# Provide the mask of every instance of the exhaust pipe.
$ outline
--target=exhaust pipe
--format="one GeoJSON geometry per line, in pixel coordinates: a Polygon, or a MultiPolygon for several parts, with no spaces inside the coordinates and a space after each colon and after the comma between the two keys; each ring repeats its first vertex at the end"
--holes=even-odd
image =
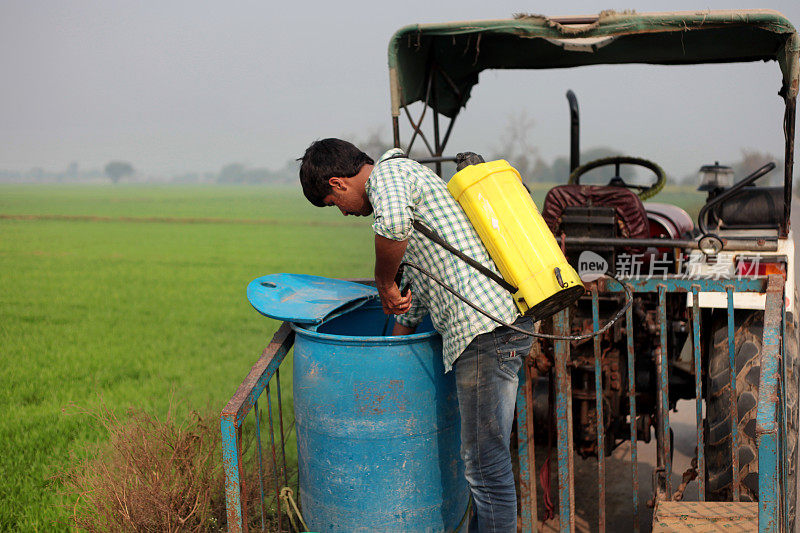
{"type": "Polygon", "coordinates": [[[580,165],[579,138],[579,126],[580,128],[579,114],[577,98],[575,94],[572,90],[568,90],[566,94],[569,103],[570,111],[570,120],[571,124],[570,131],[570,173],[580,165]]]}

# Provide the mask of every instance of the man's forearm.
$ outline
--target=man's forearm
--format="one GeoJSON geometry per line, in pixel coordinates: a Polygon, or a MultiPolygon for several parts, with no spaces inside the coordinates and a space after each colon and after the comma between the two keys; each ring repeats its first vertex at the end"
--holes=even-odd
{"type": "Polygon", "coordinates": [[[384,313],[400,314],[405,313],[410,309],[412,297],[409,293],[404,296],[393,282],[407,245],[407,241],[395,241],[376,235],[375,240],[376,261],[375,268],[375,275],[376,283],[383,307],[384,313]]]}
{"type": "Polygon", "coordinates": [[[376,284],[379,289],[388,287],[394,283],[394,279],[407,246],[407,241],[396,241],[377,235],[375,237],[375,252],[376,256],[375,269],[375,276],[376,284]]]}

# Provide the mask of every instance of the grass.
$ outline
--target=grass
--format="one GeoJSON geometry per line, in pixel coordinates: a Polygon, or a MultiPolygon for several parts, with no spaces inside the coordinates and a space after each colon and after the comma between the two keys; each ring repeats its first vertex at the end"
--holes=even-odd
{"type": "Polygon", "coordinates": [[[221,407],[229,399],[278,325],[255,312],[245,299],[245,286],[251,279],[270,272],[298,272],[336,277],[368,276],[372,269],[369,221],[344,219],[336,211],[312,208],[294,191],[273,191],[264,188],[44,187],[0,187],[1,213],[164,216],[174,211],[185,217],[285,218],[282,224],[241,224],[101,222],[58,220],[0,220],[0,351],[2,358],[0,408],[6,415],[0,421],[0,530],[49,530],[66,515],[56,488],[48,479],[83,444],[97,440],[102,433],[85,416],[64,414],[61,409],[71,402],[88,409],[99,404],[99,394],[110,408],[122,410],[132,405],[157,413],[166,413],[171,391],[191,405],[221,407]]]}
{"type": "Polygon", "coordinates": [[[128,185],[107,186],[0,186],[0,214],[80,215],[132,217],[187,217],[241,219],[265,219],[279,222],[294,221],[341,222],[334,213],[318,210],[306,203],[299,191],[291,189],[242,186],[145,186],[128,185]]]}
{"type": "MultiPolygon", "coordinates": [[[[0,472],[0,530],[40,531],[66,528],[67,504],[52,476],[88,443],[100,441],[105,433],[88,418],[64,407],[73,404],[91,410],[102,404],[122,412],[131,405],[163,417],[173,394],[190,406],[219,410],[232,395],[278,325],[255,312],[245,300],[245,285],[253,278],[272,272],[293,272],[338,277],[370,277],[373,265],[370,220],[342,218],[337,210],[312,208],[297,190],[258,187],[52,186],[4,186],[0,187],[0,215],[65,215],[81,217],[133,217],[143,221],[31,218],[0,218],[0,351],[2,358],[0,402],[0,472]],[[229,222],[190,222],[186,219],[225,219],[229,222]],[[144,221],[165,216],[175,221],[144,221]],[[261,223],[235,223],[234,219],[261,223]]],[[[688,189],[666,189],[655,200],[682,205],[695,213],[703,200],[688,189]]],[[[286,410],[291,411],[290,391],[291,371],[281,374],[286,410]]],[[[532,193],[539,207],[549,186],[537,184],[532,193]]]]}
{"type": "MultiPolygon", "coordinates": [[[[307,204],[297,190],[238,186],[133,186],[118,185],[114,187],[94,186],[4,186],[0,185],[0,215],[60,215],[114,217],[159,217],[244,219],[266,221],[275,223],[294,222],[330,223],[341,224],[345,219],[331,210],[318,210],[307,204]]],[[[694,218],[706,195],[689,186],[668,186],[651,200],[658,202],[683,206],[694,218]]],[[[530,185],[536,205],[541,209],[546,193],[554,184],[535,183],[530,185]]]]}

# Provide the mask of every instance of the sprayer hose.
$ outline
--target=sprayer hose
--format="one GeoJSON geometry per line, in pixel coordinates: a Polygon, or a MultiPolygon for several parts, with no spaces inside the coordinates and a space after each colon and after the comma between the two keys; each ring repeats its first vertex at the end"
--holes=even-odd
{"type": "Polygon", "coordinates": [[[407,262],[402,262],[401,267],[406,266],[414,269],[425,275],[446,290],[478,312],[495,322],[523,334],[534,337],[552,340],[575,341],[589,339],[605,332],[624,315],[633,302],[633,294],[629,286],[623,283],[610,273],[606,272],[605,276],[615,280],[622,286],[626,293],[626,301],[622,308],[604,325],[595,332],[589,334],[564,336],[530,332],[501,320],[476,305],[454,289],[446,284],[435,275],[426,269],[413,263],[407,262]]]}

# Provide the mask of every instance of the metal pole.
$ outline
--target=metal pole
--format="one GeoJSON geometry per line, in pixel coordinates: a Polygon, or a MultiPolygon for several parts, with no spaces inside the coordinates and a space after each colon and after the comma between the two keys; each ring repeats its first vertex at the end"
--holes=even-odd
{"type": "Polygon", "coordinates": [[[727,328],[729,359],[730,379],[730,409],[729,414],[731,421],[731,449],[732,471],[732,481],[733,501],[737,503],[740,499],[739,472],[738,435],[738,423],[737,402],[735,352],[734,323],[734,309],[733,286],[726,285],[728,314],[727,321],[727,328]]]}
{"type": "MultiPolygon", "coordinates": [[[[635,247],[677,247],[691,249],[699,249],[699,241],[687,239],[636,239],[614,238],[584,237],[572,237],[566,236],[565,243],[572,246],[592,246],[635,247]]],[[[723,239],[723,250],[728,251],[777,251],[777,240],[774,235],[770,238],[754,238],[745,240],[723,239]]]]}
{"type": "Polygon", "coordinates": [[[255,418],[257,449],[257,454],[259,474],[260,495],[261,527],[262,531],[265,531],[264,494],[264,489],[263,476],[264,478],[261,440],[260,429],[260,416],[257,399],[253,408],[255,418]]]}
{"type": "Polygon", "coordinates": [[[429,106],[430,95],[432,79],[430,69],[429,69],[426,75],[426,91],[425,98],[419,120],[415,123],[407,106],[402,107],[413,130],[409,143],[405,151],[409,156],[415,140],[418,134],[422,139],[429,151],[432,151],[430,146],[426,138],[421,130],[423,120],[429,106]]]}
{"type": "Polygon", "coordinates": [[[281,385],[280,387],[280,370],[276,369],[276,377],[278,408],[280,431],[283,466],[284,486],[289,487],[288,478],[288,474],[286,460],[285,438],[283,421],[282,416],[281,385]]]}
{"type": "Polygon", "coordinates": [[[566,94],[569,103],[570,111],[570,122],[571,126],[570,131],[570,172],[574,171],[580,164],[580,154],[579,150],[580,136],[579,113],[577,98],[575,94],[572,90],[568,90],[566,94]]]}
{"type": "MultiPolygon", "coordinates": [[[[596,419],[598,470],[598,532],[605,533],[605,498],[606,494],[605,477],[605,447],[603,397],[603,386],[601,356],[601,337],[597,334],[593,339],[595,370],[595,381],[596,419]]],[[[599,300],[597,286],[593,285],[591,290],[592,294],[592,308],[593,332],[597,332],[599,328],[599,300]]]]}
{"type": "MultiPolygon", "coordinates": [[[[789,496],[789,491],[783,490],[787,487],[788,477],[788,452],[787,448],[788,440],[788,417],[790,413],[787,409],[787,390],[790,385],[787,374],[786,353],[787,324],[786,317],[786,307],[784,304],[781,308],[781,332],[780,355],[781,385],[780,389],[782,393],[779,397],[779,411],[780,415],[779,434],[780,452],[779,463],[781,466],[779,479],[781,490],[781,494],[789,496]]],[[[788,496],[781,498],[781,513],[784,526],[789,523],[789,507],[788,496]]]]}
{"type": "Polygon", "coordinates": [[[796,112],[796,99],[785,98],[786,106],[784,120],[785,150],[785,167],[784,190],[784,213],[780,228],[780,237],[787,237],[789,229],[792,199],[793,165],[796,112]]]}
{"type": "Polygon", "coordinates": [[[533,400],[533,381],[530,366],[526,360],[517,394],[517,426],[520,487],[521,517],[520,524],[523,531],[537,532],[538,517],[537,510],[536,471],[533,420],[534,415],[533,400]]]}
{"type": "MultiPolygon", "coordinates": [[[[435,152],[433,156],[439,157],[442,155],[440,141],[439,117],[438,100],[438,91],[436,85],[435,75],[436,71],[436,67],[435,64],[431,71],[432,87],[431,86],[432,94],[433,122],[434,130],[434,144],[435,152]]],[[[441,162],[437,161],[435,165],[437,175],[441,176],[441,162]]]]}
{"type": "Polygon", "coordinates": [[[699,285],[692,285],[692,332],[693,352],[695,376],[696,418],[697,446],[699,489],[699,497],[700,501],[705,501],[706,497],[706,480],[704,432],[702,406],[703,402],[702,385],[702,359],[700,341],[700,330],[699,285]]]}
{"type": "Polygon", "coordinates": [[[241,427],[237,427],[235,421],[228,418],[222,418],[221,423],[223,462],[223,468],[225,472],[225,481],[226,503],[228,526],[230,532],[238,533],[246,530],[245,519],[245,510],[243,504],[243,483],[244,475],[241,457],[241,427]]]}
{"type": "Polygon", "coordinates": [[[399,127],[399,116],[392,116],[393,144],[394,148],[401,148],[400,132],[399,127]]]}
{"type": "Polygon", "coordinates": [[[268,414],[270,438],[271,438],[273,475],[275,479],[275,487],[276,491],[275,500],[278,519],[278,531],[283,531],[282,524],[282,512],[280,504],[280,478],[278,474],[277,457],[275,447],[275,438],[273,426],[272,406],[270,396],[270,388],[268,384],[265,390],[268,406],[268,414]]]}
{"type": "Polygon", "coordinates": [[[637,437],[636,422],[637,418],[636,411],[636,374],[634,356],[634,347],[633,318],[632,305],[626,311],[626,329],[628,373],[629,416],[630,424],[631,458],[633,497],[633,512],[634,516],[633,531],[638,533],[639,529],[639,493],[637,437]]]}
{"type": "Polygon", "coordinates": [[[669,409],[669,356],[667,346],[666,285],[658,284],[658,319],[660,327],[660,345],[657,349],[656,355],[658,372],[658,408],[660,444],[658,454],[659,467],[663,467],[663,480],[666,499],[671,498],[671,451],[669,409]]]}
{"type": "MultiPolygon", "coordinates": [[[[570,349],[569,342],[563,341],[555,341],[556,409],[557,441],[559,496],[559,509],[560,529],[561,533],[569,533],[574,531],[575,521],[573,452],[571,374],[568,364],[570,349]]],[[[569,308],[555,314],[554,323],[554,330],[557,335],[568,335],[570,331],[569,308]]]]}
{"type": "Polygon", "coordinates": [[[782,392],[780,388],[781,374],[780,364],[781,324],[781,309],[784,305],[784,280],[779,275],[770,275],[766,295],[763,333],[762,352],[760,360],[759,395],[757,408],[756,431],[758,438],[759,533],[777,533],[782,530],[780,507],[781,495],[786,487],[781,484],[780,466],[780,442],[782,438],[780,420],[780,403],[778,399],[782,392]]]}

